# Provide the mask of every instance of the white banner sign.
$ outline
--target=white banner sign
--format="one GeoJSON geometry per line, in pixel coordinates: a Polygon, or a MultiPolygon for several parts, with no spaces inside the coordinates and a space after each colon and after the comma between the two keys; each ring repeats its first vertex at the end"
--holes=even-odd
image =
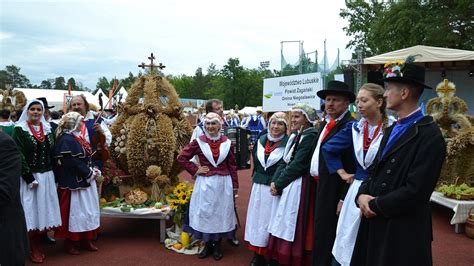
{"type": "Polygon", "coordinates": [[[323,88],[323,83],[320,73],[312,73],[308,74],[304,74],[274,78],[264,79],[263,96],[263,112],[286,111],[291,110],[291,107],[297,103],[306,103],[312,106],[318,111],[320,108],[320,98],[315,94],[323,88]]]}

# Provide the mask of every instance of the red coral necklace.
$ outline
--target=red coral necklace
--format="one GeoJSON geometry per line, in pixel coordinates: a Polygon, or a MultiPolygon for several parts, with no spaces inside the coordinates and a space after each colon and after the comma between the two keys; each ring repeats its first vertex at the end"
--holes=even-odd
{"type": "Polygon", "coordinates": [[[369,135],[368,130],[369,126],[367,121],[366,120],[364,125],[363,146],[363,150],[366,151],[368,150],[373,140],[378,134],[380,130],[382,125],[382,121],[380,121],[378,125],[371,138],[369,140],[369,135]]]}
{"type": "Polygon", "coordinates": [[[30,121],[27,121],[27,124],[34,137],[37,141],[41,143],[45,141],[45,136],[42,123],[40,123],[40,127],[39,132],[34,128],[30,121]]]}

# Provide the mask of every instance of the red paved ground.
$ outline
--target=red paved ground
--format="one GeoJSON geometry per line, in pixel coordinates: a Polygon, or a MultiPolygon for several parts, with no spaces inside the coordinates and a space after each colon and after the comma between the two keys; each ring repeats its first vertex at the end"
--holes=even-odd
{"type": "MultiPolygon", "coordinates": [[[[62,253],[62,241],[58,241],[58,244],[50,246],[42,246],[47,256],[44,265],[171,265],[175,266],[194,265],[248,265],[252,257],[243,241],[243,229],[239,229],[237,236],[241,243],[240,247],[233,247],[223,241],[224,258],[217,262],[210,258],[202,260],[194,256],[178,254],[167,249],[159,243],[159,227],[157,222],[152,220],[124,219],[102,218],[102,232],[99,239],[96,243],[100,250],[96,252],[89,252],[85,251],[80,255],[75,256],[62,253]]],[[[434,265],[474,265],[474,240],[467,237],[463,234],[455,234],[453,228],[449,223],[452,212],[444,207],[433,206],[433,230],[434,234],[433,249],[433,255],[434,265]]],[[[251,184],[249,170],[243,170],[239,172],[240,187],[238,205],[238,210],[242,225],[244,227],[247,206],[251,184]]],[[[188,174],[185,179],[189,178],[188,174]]]]}

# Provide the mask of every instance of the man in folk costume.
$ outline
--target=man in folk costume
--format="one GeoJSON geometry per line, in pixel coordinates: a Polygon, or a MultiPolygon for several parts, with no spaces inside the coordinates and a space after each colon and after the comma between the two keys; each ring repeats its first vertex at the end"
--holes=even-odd
{"type": "Polygon", "coordinates": [[[363,214],[352,259],[352,265],[432,265],[432,255],[431,251],[432,233],[430,202],[430,196],[437,182],[446,153],[446,145],[440,129],[431,116],[424,116],[418,105],[418,101],[424,89],[432,89],[424,84],[425,68],[414,64],[414,57],[410,56],[405,62],[399,61],[386,63],[384,72],[385,94],[388,108],[395,111],[398,116],[398,121],[388,128],[383,136],[377,156],[368,178],[361,185],[356,200],[363,214]]]}
{"type": "Polygon", "coordinates": [[[271,192],[274,197],[272,205],[271,219],[268,228],[270,234],[269,243],[267,248],[266,257],[274,262],[287,265],[304,265],[308,264],[304,260],[304,239],[306,218],[303,211],[307,203],[304,198],[304,194],[309,180],[309,160],[314,143],[317,137],[317,131],[312,126],[317,116],[315,109],[307,104],[299,103],[292,107],[291,112],[291,117],[292,126],[296,131],[291,134],[284,151],[283,159],[274,175],[271,185],[271,192]]]}
{"type": "MultiPolygon", "coordinates": [[[[80,132],[82,137],[90,144],[93,151],[96,152],[98,145],[101,145],[99,141],[103,135],[105,141],[102,146],[109,147],[112,141],[112,135],[107,125],[100,116],[97,120],[97,115],[90,111],[89,104],[83,94],[77,95],[72,98],[69,106],[69,111],[77,112],[84,117],[80,132]]],[[[94,156],[95,163],[101,170],[104,162],[104,158],[94,156]]]]}
{"type": "Polygon", "coordinates": [[[21,202],[24,209],[31,249],[30,260],[35,263],[42,263],[46,257],[39,247],[39,240],[46,230],[52,229],[61,225],[60,211],[53,169],[52,154],[54,146],[54,135],[49,124],[45,119],[43,115],[45,108],[40,100],[34,99],[27,103],[14,129],[12,137],[16,143],[21,153],[22,165],[20,188],[21,202]]]}
{"type": "MultiPolygon", "coordinates": [[[[305,249],[312,252],[312,265],[330,265],[333,259],[331,252],[335,240],[338,215],[342,207],[342,203],[346,195],[349,185],[339,177],[337,173],[330,174],[322,152],[321,147],[333,137],[336,133],[345,128],[347,123],[354,120],[348,109],[349,104],[355,101],[355,95],[349,88],[347,84],[339,81],[329,81],[327,89],[318,91],[317,95],[325,101],[325,110],[326,116],[324,121],[320,123],[320,132],[312,155],[310,173],[312,177],[312,185],[307,193],[310,204],[307,209],[309,222],[308,227],[308,233],[305,240],[305,249]]],[[[355,165],[352,148],[345,151],[341,154],[341,158],[344,168],[352,174],[355,170],[355,165]]]]}
{"type": "Polygon", "coordinates": [[[57,229],[55,236],[61,238],[65,238],[64,247],[66,252],[73,255],[79,254],[78,243],[80,240],[81,247],[90,251],[96,251],[99,249],[90,241],[96,236],[100,223],[100,211],[98,203],[98,193],[95,179],[101,175],[101,172],[94,166],[92,157],[93,151],[89,143],[85,140],[81,134],[83,116],[76,112],[69,112],[63,116],[58,125],[57,138],[57,143],[54,150],[54,156],[56,165],[55,170],[58,182],[58,191],[61,210],[62,226],[57,229]]]}
{"type": "Polygon", "coordinates": [[[212,254],[214,260],[220,260],[223,256],[220,244],[221,238],[233,239],[237,221],[234,209],[234,196],[237,192],[238,188],[238,179],[235,158],[231,151],[232,147],[231,142],[227,137],[222,135],[220,131],[222,124],[221,118],[217,113],[210,112],[205,116],[204,123],[204,134],[194,140],[183,149],[177,159],[184,169],[196,178],[189,208],[189,226],[183,229],[193,234],[193,237],[203,240],[206,244],[204,250],[199,254],[199,258],[205,258],[212,254]],[[189,160],[195,156],[199,157],[199,166],[189,160]]]}
{"type": "Polygon", "coordinates": [[[249,131],[250,131],[250,137],[249,141],[252,145],[256,143],[257,139],[257,137],[262,130],[266,129],[266,124],[265,120],[262,115],[262,110],[257,109],[259,110],[256,111],[256,115],[252,115],[249,119],[248,118],[244,127],[249,131]]]}
{"type": "Polygon", "coordinates": [[[286,134],[288,124],[286,114],[282,112],[277,112],[270,117],[269,124],[269,132],[261,136],[253,149],[253,155],[254,167],[252,180],[253,182],[247,213],[247,219],[245,231],[245,240],[249,242],[248,249],[255,252],[251,265],[264,265],[265,261],[264,257],[269,238],[268,227],[271,217],[271,209],[273,198],[270,191],[270,183],[279,163],[282,159],[285,148],[288,138],[286,134]]]}

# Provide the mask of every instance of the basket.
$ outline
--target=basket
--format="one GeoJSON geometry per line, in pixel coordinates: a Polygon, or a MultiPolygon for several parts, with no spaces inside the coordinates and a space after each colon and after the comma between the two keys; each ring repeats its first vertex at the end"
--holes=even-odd
{"type": "Polygon", "coordinates": [[[471,207],[468,213],[468,217],[466,221],[465,229],[465,233],[469,238],[473,238],[474,240],[474,218],[472,219],[470,218],[471,214],[474,207],[471,207]]]}

